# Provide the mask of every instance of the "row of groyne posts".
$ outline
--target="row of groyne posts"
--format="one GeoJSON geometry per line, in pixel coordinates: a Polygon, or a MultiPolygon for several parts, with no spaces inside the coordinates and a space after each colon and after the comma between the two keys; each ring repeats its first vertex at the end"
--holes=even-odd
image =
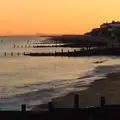
{"type": "MultiPolygon", "coordinates": [[[[74,97],[74,104],[73,109],[79,109],[79,95],[75,94],[74,97]]],[[[48,104],[48,111],[51,112],[54,110],[54,105],[53,101],[50,101],[48,104]]],[[[106,98],[102,97],[100,99],[100,108],[104,108],[105,106],[105,99],[106,98]]],[[[26,104],[22,104],[21,107],[21,111],[26,112],[27,111],[27,107],[26,104]]],[[[93,105],[92,108],[94,107],[93,105]]],[[[2,111],[1,108],[0,110],[2,111]]],[[[90,108],[90,107],[89,106],[89,108],[90,108]]]]}
{"type": "MultiPolygon", "coordinates": [[[[79,109],[80,108],[79,101],[79,95],[75,94],[74,97],[74,104],[73,109],[79,109]]],[[[54,108],[54,102],[52,101],[48,103],[48,108],[49,112],[53,112],[52,111],[54,108]]],[[[100,108],[104,108],[105,104],[105,98],[102,96],[101,95],[100,102],[100,108]]],[[[91,106],[92,108],[96,106],[91,106]]],[[[86,107],[89,108],[91,107],[86,107]]],[[[25,105],[24,106],[25,108],[25,105]]]]}
{"type": "MultiPolygon", "coordinates": [[[[33,41],[27,40],[26,44],[24,45],[13,44],[13,48],[27,48],[36,47],[37,46],[34,45],[30,45],[33,44],[56,44],[54,45],[46,45],[45,47],[58,47],[62,45],[63,44],[57,44],[60,42],[54,41],[40,41],[42,40],[38,41],[40,40],[33,41]]],[[[44,46],[37,45],[38,48],[39,47],[44,47],[44,46]]]]}
{"type": "Polygon", "coordinates": [[[34,47],[34,44],[33,46],[29,45],[19,45],[13,44],[13,48],[27,48],[34,47]]]}
{"type": "Polygon", "coordinates": [[[15,56],[13,55],[21,56],[19,55],[25,56],[26,53],[25,52],[21,53],[19,52],[15,53],[13,52],[10,53],[4,52],[4,56],[15,56]]]}
{"type": "Polygon", "coordinates": [[[63,45],[61,44],[49,45],[43,45],[45,46],[41,45],[28,45],[30,44],[24,45],[19,45],[13,44],[13,48],[28,48],[41,47],[61,47],[63,45]]]}
{"type": "Polygon", "coordinates": [[[26,43],[29,44],[40,44],[53,43],[59,43],[59,41],[51,40],[27,40],[26,43]]]}
{"type": "MultiPolygon", "coordinates": [[[[20,56],[22,56],[20,55],[24,56],[32,54],[32,52],[22,52],[24,53],[18,52],[9,52],[11,53],[7,52],[4,52],[4,56],[15,56],[13,55],[17,56],[15,55],[20,56]]],[[[64,52],[64,50],[62,48],[60,52],[55,51],[53,52],[47,52],[43,53],[45,52],[38,53],[40,52],[36,52],[33,54],[39,54],[44,55],[45,54],[49,55],[59,53],[61,53],[61,56],[64,52]]],[[[72,51],[69,50],[64,53],[74,52],[77,52],[77,50],[75,49],[72,51]]]]}

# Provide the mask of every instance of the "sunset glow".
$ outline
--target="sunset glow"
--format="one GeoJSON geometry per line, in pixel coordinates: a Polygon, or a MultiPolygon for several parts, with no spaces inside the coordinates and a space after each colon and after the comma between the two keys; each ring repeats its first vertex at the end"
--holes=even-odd
{"type": "Polygon", "coordinates": [[[119,4],[120,6],[120,0],[69,0],[1,0],[0,3],[0,35],[22,34],[33,34],[37,33],[54,34],[82,34],[86,32],[91,30],[93,28],[97,27],[104,22],[109,22],[113,20],[120,20],[120,14],[119,16],[120,9],[119,4]]]}

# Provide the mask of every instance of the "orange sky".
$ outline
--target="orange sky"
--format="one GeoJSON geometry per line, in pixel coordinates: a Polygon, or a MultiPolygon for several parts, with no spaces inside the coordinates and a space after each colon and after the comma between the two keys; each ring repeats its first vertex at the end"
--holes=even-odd
{"type": "Polygon", "coordinates": [[[95,27],[99,27],[100,24],[104,22],[109,22],[113,20],[120,20],[120,9],[119,4],[120,6],[120,0],[0,0],[0,35],[13,34],[33,34],[38,33],[59,34],[66,34],[70,33],[75,34],[82,34],[90,30],[95,27]]]}

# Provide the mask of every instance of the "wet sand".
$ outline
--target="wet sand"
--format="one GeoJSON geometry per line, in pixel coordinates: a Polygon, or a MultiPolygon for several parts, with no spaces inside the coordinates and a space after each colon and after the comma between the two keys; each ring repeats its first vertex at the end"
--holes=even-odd
{"type": "MultiPolygon", "coordinates": [[[[97,80],[90,85],[88,89],[81,91],[75,91],[63,97],[61,97],[53,99],[53,104],[55,108],[73,108],[74,106],[73,102],[74,100],[74,94],[78,94],[79,96],[79,107],[82,108],[88,106],[99,106],[100,104],[100,97],[103,96],[106,98],[106,104],[120,104],[120,73],[110,73],[112,74],[108,74],[106,78],[104,79],[97,80]]],[[[46,104],[42,104],[44,105],[39,105],[32,109],[33,111],[46,110],[48,109],[48,105],[46,104]]]]}

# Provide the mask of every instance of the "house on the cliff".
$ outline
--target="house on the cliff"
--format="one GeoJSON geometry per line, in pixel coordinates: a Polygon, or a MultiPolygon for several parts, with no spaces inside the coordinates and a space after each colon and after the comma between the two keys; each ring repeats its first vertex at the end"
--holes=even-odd
{"type": "Polygon", "coordinates": [[[105,38],[108,44],[108,46],[111,46],[109,47],[114,46],[120,46],[120,22],[119,21],[115,22],[117,21],[113,21],[110,23],[105,23],[101,24],[99,28],[95,28],[91,30],[92,31],[85,34],[83,35],[88,36],[90,36],[95,37],[93,36],[100,38],[101,37],[105,38]]]}
{"type": "Polygon", "coordinates": [[[96,28],[92,29],[92,31],[84,35],[96,36],[110,38],[118,40],[120,40],[120,23],[118,20],[117,22],[113,21],[111,23],[107,23],[107,22],[100,25],[100,28],[96,28]]]}
{"type": "Polygon", "coordinates": [[[114,28],[112,29],[116,28],[119,28],[120,26],[120,22],[118,20],[117,22],[113,21],[111,23],[107,23],[107,22],[102,24],[101,26],[100,24],[100,28],[114,28]]]}

